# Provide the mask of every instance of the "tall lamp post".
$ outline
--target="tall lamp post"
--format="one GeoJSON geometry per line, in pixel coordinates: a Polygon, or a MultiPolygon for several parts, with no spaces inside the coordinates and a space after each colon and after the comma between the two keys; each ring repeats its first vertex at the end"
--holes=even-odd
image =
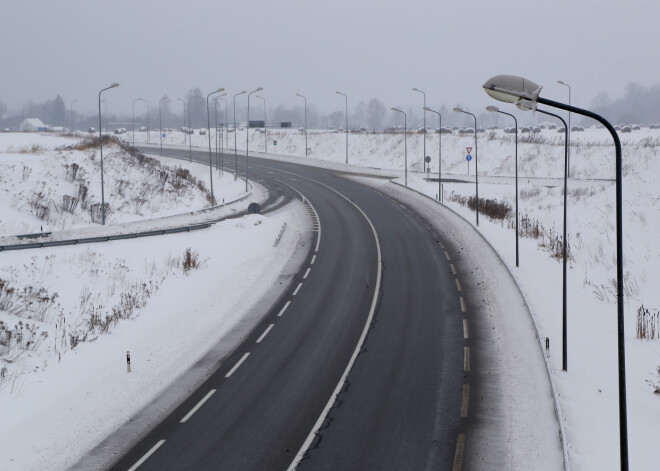
{"type": "Polygon", "coordinates": [[[532,110],[539,103],[592,118],[604,125],[610,133],[614,142],[615,148],[616,196],[617,254],[617,301],[618,359],[619,413],[620,441],[620,464],[622,471],[627,471],[629,467],[628,452],[625,362],[624,307],[623,278],[623,257],[622,242],[623,238],[622,221],[622,164],[621,145],[618,135],[612,125],[600,115],[584,109],[540,97],[541,86],[524,78],[510,75],[500,75],[491,78],[482,86],[489,96],[500,101],[511,103],[515,103],[522,99],[529,100],[532,110]]]}
{"type": "Polygon", "coordinates": [[[227,131],[228,115],[228,105],[227,101],[223,98],[222,97],[227,95],[225,92],[217,97],[217,100],[224,102],[225,106],[225,117],[223,133],[226,137],[225,144],[225,146],[228,150],[228,135],[227,131]]]}
{"type": "Polygon", "coordinates": [[[167,94],[159,100],[159,125],[160,145],[160,152],[161,158],[163,155],[163,144],[162,139],[163,135],[162,130],[162,115],[161,104],[163,100],[168,100],[167,94]]]}
{"type": "MultiPolygon", "coordinates": [[[[215,127],[214,125],[215,133],[215,137],[216,159],[216,167],[219,171],[219,165],[218,142],[218,133],[219,127],[218,129],[217,112],[217,103],[220,97],[228,95],[226,93],[222,93],[222,94],[214,98],[214,115],[215,127]]],[[[220,140],[221,140],[225,137],[221,136],[220,140]]]]}
{"type": "Polygon", "coordinates": [[[150,143],[150,105],[148,100],[144,99],[144,100],[147,104],[147,143],[150,143]]]}
{"type": "Polygon", "coordinates": [[[249,141],[250,121],[249,117],[250,109],[250,95],[257,92],[262,90],[262,87],[258,87],[258,88],[248,93],[247,112],[247,118],[246,141],[246,172],[245,176],[246,188],[245,190],[247,194],[248,189],[248,185],[249,155],[249,141]]]}
{"type": "Polygon", "coordinates": [[[235,174],[238,175],[238,171],[237,150],[237,140],[236,117],[236,97],[243,94],[248,92],[244,90],[234,95],[233,100],[233,130],[234,134],[235,166],[235,174]]]}
{"type": "Polygon", "coordinates": [[[77,98],[70,103],[70,111],[71,125],[71,129],[70,131],[73,136],[74,130],[74,123],[73,108],[73,104],[79,101],[77,98]]]}
{"type": "Polygon", "coordinates": [[[194,135],[189,133],[192,131],[191,126],[191,124],[190,101],[195,98],[203,99],[203,97],[198,95],[194,95],[194,96],[189,97],[187,101],[188,103],[188,124],[189,142],[189,161],[192,162],[192,155],[191,151],[192,143],[192,135],[194,135]]]}
{"type": "Polygon", "coordinates": [[[133,100],[132,105],[132,124],[133,144],[133,148],[135,145],[135,111],[134,113],[135,103],[138,101],[146,101],[142,98],[137,98],[133,100]]]}
{"type": "Polygon", "coordinates": [[[405,186],[407,186],[407,118],[406,113],[399,109],[392,107],[391,110],[399,113],[403,114],[404,118],[404,178],[405,186]]]}
{"type": "MultiPolygon", "coordinates": [[[[536,111],[556,118],[562,121],[565,131],[564,190],[563,227],[563,245],[562,249],[563,265],[562,308],[562,339],[563,343],[562,352],[562,370],[567,372],[567,278],[567,188],[568,166],[568,128],[565,120],[557,114],[552,113],[536,108],[536,111]]],[[[519,100],[518,108],[525,110],[532,109],[527,107],[524,100],[519,100]]]]}
{"type": "Polygon", "coordinates": [[[440,112],[434,110],[424,106],[424,110],[437,114],[439,119],[439,134],[438,132],[439,138],[439,169],[438,190],[439,188],[438,198],[440,202],[443,202],[443,197],[442,193],[441,180],[442,180],[441,173],[442,164],[441,157],[441,145],[442,141],[441,137],[442,133],[442,117],[440,112]]]}
{"type": "MultiPolygon", "coordinates": [[[[183,119],[182,132],[184,127],[185,129],[185,121],[186,101],[179,97],[177,99],[182,102],[183,105],[183,109],[182,116],[183,119]]],[[[187,132],[184,132],[184,144],[185,146],[187,132]]]]}
{"type": "Polygon", "coordinates": [[[267,153],[267,130],[266,119],[267,121],[266,112],[266,100],[262,96],[256,95],[256,98],[263,100],[264,108],[264,124],[265,144],[265,153],[267,153]]]}
{"type": "Polygon", "coordinates": [[[105,225],[105,213],[104,190],[104,179],[103,168],[102,135],[101,107],[101,94],[105,91],[119,86],[119,83],[113,83],[108,87],[101,90],[98,95],[99,121],[99,133],[100,155],[101,179],[101,188],[102,204],[101,208],[102,212],[102,225],[105,225]]]}
{"type": "Polygon", "coordinates": [[[226,100],[222,97],[228,94],[224,93],[217,97],[217,100],[224,102],[225,106],[225,117],[224,126],[222,127],[221,138],[221,151],[220,155],[221,165],[220,164],[222,174],[224,175],[224,150],[225,146],[228,150],[228,135],[227,126],[228,118],[227,120],[228,114],[228,104],[226,100]],[[222,139],[225,139],[226,146],[224,145],[222,139]]]}
{"type": "MultiPolygon", "coordinates": [[[[516,117],[512,114],[501,111],[497,106],[487,106],[486,109],[490,112],[495,112],[509,116],[514,119],[515,125],[515,219],[516,217],[515,226],[515,232],[516,236],[515,241],[516,267],[519,267],[519,219],[518,196],[519,193],[518,188],[518,129],[516,117]]],[[[565,233],[564,235],[564,241],[565,239],[565,233]]]]}
{"type": "Polygon", "coordinates": [[[423,165],[423,170],[426,171],[426,160],[425,162],[426,154],[426,96],[425,92],[417,88],[412,88],[412,90],[423,94],[423,110],[424,108],[423,121],[424,130],[423,139],[423,157],[422,161],[423,165]]]}
{"type": "Polygon", "coordinates": [[[346,134],[346,164],[348,164],[348,114],[347,99],[347,95],[339,91],[336,91],[337,94],[342,95],[345,97],[345,107],[346,105],[345,112],[345,122],[346,130],[345,128],[346,134]]]}
{"type": "Polygon", "coordinates": [[[475,115],[466,111],[459,107],[455,107],[452,111],[471,115],[474,119],[475,148],[475,184],[476,200],[475,204],[476,210],[476,225],[479,226],[479,207],[478,184],[478,159],[477,136],[477,120],[475,115]]]}
{"type": "MultiPolygon", "coordinates": [[[[225,91],[224,88],[219,88],[214,91],[208,94],[206,99],[207,109],[207,130],[208,134],[209,156],[209,165],[210,183],[211,197],[212,195],[211,201],[215,200],[214,199],[213,183],[212,168],[212,152],[211,147],[210,124],[210,118],[209,99],[211,95],[225,91]]],[[[217,128],[216,133],[217,135],[217,128]]]]}
{"type": "MultiPolygon", "coordinates": [[[[568,157],[568,161],[569,175],[570,177],[570,138],[572,133],[570,127],[571,129],[571,113],[569,110],[568,117],[568,122],[567,135],[569,150],[568,157]]],[[[556,82],[561,85],[568,87],[568,88],[569,96],[568,94],[569,99],[568,104],[571,105],[571,86],[563,81],[560,80],[556,82]]]]}
{"type": "Polygon", "coordinates": [[[306,97],[300,93],[296,93],[296,96],[303,98],[304,102],[304,115],[305,137],[305,155],[307,158],[308,154],[308,142],[307,121],[307,114],[306,97]]]}

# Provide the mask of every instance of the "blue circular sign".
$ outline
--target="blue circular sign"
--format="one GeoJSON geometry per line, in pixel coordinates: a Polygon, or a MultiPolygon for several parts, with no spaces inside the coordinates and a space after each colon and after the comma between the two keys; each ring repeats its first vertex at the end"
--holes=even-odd
{"type": "Polygon", "coordinates": [[[466,157],[466,159],[468,162],[472,160],[472,157],[469,153],[466,157]]]}

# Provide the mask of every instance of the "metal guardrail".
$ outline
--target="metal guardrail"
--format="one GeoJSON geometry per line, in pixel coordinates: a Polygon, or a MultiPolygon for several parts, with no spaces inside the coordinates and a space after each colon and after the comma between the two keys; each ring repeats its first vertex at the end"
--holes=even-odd
{"type": "Polygon", "coordinates": [[[190,232],[196,230],[205,229],[213,225],[213,223],[202,223],[198,224],[178,227],[167,229],[163,229],[141,232],[103,236],[53,241],[38,242],[25,244],[16,244],[0,246],[0,252],[8,251],[61,246],[84,244],[89,243],[106,242],[116,240],[122,240],[185,232],[190,232]]]}

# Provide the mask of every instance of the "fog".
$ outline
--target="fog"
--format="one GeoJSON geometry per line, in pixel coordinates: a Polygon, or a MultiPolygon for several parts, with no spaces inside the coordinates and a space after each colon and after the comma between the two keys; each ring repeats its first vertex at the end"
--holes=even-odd
{"type": "MultiPolygon", "coordinates": [[[[183,122],[181,99],[196,88],[203,95],[221,86],[226,89],[231,119],[233,94],[263,86],[269,118],[301,122],[303,101],[295,93],[306,95],[313,124],[328,125],[344,117],[344,97],[334,93],[339,90],[348,95],[349,118],[366,120],[371,99],[379,101],[381,127],[399,122],[390,109],[394,105],[410,112],[410,125],[420,125],[423,98],[413,87],[426,91],[426,105],[439,110],[444,104],[447,123],[469,123],[449,110],[457,104],[481,116],[485,106],[492,103],[480,86],[491,76],[503,73],[522,75],[542,85],[546,98],[568,101],[568,89],[556,83],[561,79],[572,86],[572,103],[578,106],[603,106],[612,117],[629,104],[631,86],[638,93],[657,88],[660,66],[653,55],[660,33],[656,26],[660,5],[654,1],[568,0],[537,2],[510,0],[503,2],[479,0],[469,2],[368,0],[335,1],[299,0],[187,1],[157,0],[98,2],[22,2],[9,0],[0,5],[0,117],[22,116],[59,95],[65,104],[65,121],[69,121],[72,100],[74,115],[93,117],[97,112],[99,90],[116,81],[121,86],[103,93],[108,121],[124,122],[132,116],[133,101],[139,97],[149,100],[151,127],[157,126],[159,99],[166,94],[170,99],[166,122],[183,122]]],[[[660,117],[631,113],[625,114],[626,121],[660,121],[660,117]]],[[[246,95],[237,97],[237,120],[245,120],[246,95]]],[[[252,96],[251,111],[262,120],[263,102],[252,96]]],[[[141,120],[147,106],[139,101],[135,106],[141,120]]]]}

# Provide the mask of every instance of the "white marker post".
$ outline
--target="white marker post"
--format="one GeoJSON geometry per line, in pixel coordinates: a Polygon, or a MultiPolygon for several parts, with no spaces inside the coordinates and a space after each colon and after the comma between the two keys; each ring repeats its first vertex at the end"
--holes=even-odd
{"type": "Polygon", "coordinates": [[[127,373],[130,373],[131,371],[131,366],[130,351],[127,351],[126,353],[127,369],[127,373]]]}

